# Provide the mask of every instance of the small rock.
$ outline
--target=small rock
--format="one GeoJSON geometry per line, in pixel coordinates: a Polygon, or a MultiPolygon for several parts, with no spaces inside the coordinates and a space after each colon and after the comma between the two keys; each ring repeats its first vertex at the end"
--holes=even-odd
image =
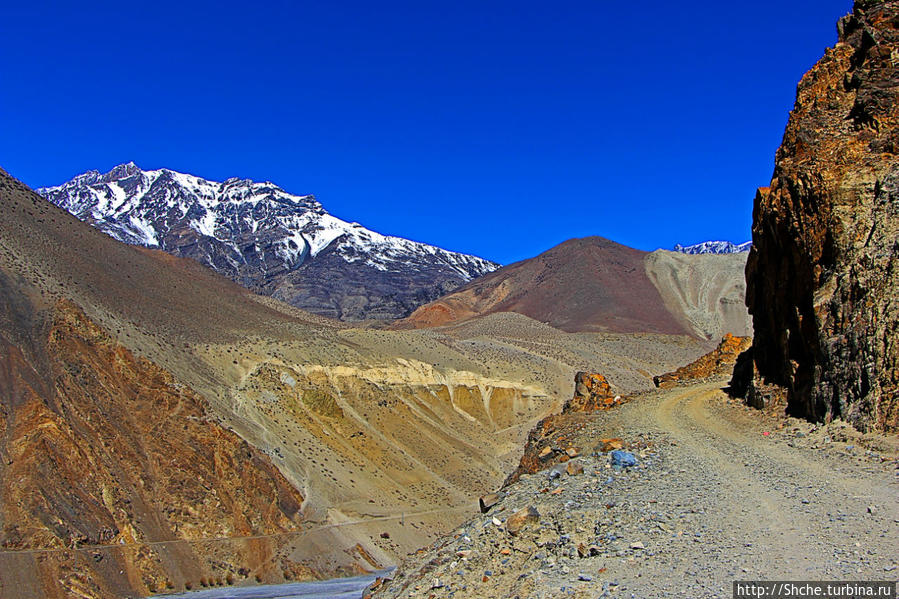
{"type": "Polygon", "coordinates": [[[496,527],[501,527],[503,523],[498,518],[494,517],[493,517],[491,521],[492,521],[493,525],[498,526],[496,527]]]}
{"type": "Polygon", "coordinates": [[[641,550],[645,549],[645,547],[643,543],[638,541],[639,542],[635,542],[631,543],[630,547],[633,549],[637,550],[641,550]]]}
{"type": "Polygon", "coordinates": [[[547,446],[548,447],[544,447],[538,455],[539,458],[543,459],[550,455],[552,451],[551,447],[547,446]]]}
{"type": "Polygon", "coordinates": [[[511,554],[511,550],[507,548],[503,548],[500,552],[500,554],[506,556],[511,554]]]}
{"type": "Polygon", "coordinates": [[[439,578],[435,578],[432,584],[432,589],[442,588],[443,587],[443,583],[441,582],[439,578]]]}
{"type": "Polygon", "coordinates": [[[876,506],[872,505],[869,505],[867,508],[867,513],[871,514],[875,514],[877,510],[876,506]]]}
{"type": "Polygon", "coordinates": [[[579,456],[580,455],[577,449],[572,447],[567,449],[566,452],[569,458],[574,458],[579,456]]]}
{"type": "Polygon", "coordinates": [[[539,521],[540,515],[537,509],[533,506],[529,506],[516,512],[508,518],[505,523],[506,530],[511,534],[515,535],[529,523],[535,523],[539,521]]]}
{"type": "Polygon", "coordinates": [[[582,574],[579,574],[578,580],[588,582],[593,580],[592,576],[588,574],[580,573],[582,574]]]}
{"type": "Polygon", "coordinates": [[[610,462],[613,467],[624,468],[632,467],[637,465],[637,460],[633,453],[622,450],[615,450],[610,453],[610,462]]]}
{"type": "Polygon", "coordinates": [[[490,493],[479,498],[480,512],[485,513],[491,510],[489,509],[498,503],[501,497],[499,493],[490,493]]]}
{"type": "Polygon", "coordinates": [[[583,465],[578,461],[569,461],[566,470],[569,476],[574,476],[578,475],[583,474],[584,470],[583,465]]]}
{"type": "Polygon", "coordinates": [[[624,446],[623,441],[619,438],[609,438],[607,439],[601,439],[602,446],[601,451],[604,452],[608,452],[613,450],[622,449],[624,446]]]}

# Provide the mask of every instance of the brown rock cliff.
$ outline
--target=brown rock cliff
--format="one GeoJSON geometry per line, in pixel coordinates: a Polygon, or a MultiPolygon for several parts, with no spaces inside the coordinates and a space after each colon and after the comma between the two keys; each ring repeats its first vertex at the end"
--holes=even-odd
{"type": "Polygon", "coordinates": [[[857,0],[852,13],[838,23],[839,41],[799,82],[796,102],[778,153],[770,188],[759,189],[754,205],[753,246],[747,266],[747,304],[753,318],[755,335],[752,360],[746,360],[734,383],[746,388],[751,403],[762,404],[772,393],[767,385],[780,385],[785,391],[789,413],[821,421],[841,416],[862,429],[899,430],[899,342],[899,240],[899,19],[899,1],[857,0]]]}

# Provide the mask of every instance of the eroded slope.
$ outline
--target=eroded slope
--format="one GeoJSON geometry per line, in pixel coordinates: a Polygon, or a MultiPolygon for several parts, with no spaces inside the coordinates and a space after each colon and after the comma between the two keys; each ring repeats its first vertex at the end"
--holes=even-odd
{"type": "Polygon", "coordinates": [[[57,499],[41,507],[17,503],[14,488],[2,496],[3,527],[31,522],[70,523],[77,542],[101,542],[97,550],[60,551],[58,545],[70,542],[66,529],[32,548],[13,540],[3,555],[4,580],[16,597],[68,596],[107,597],[149,591],[150,582],[180,589],[214,581],[254,582],[329,575],[389,565],[460,521],[476,506],[476,496],[498,485],[517,460],[525,432],[571,393],[571,372],[609,363],[610,381],[623,390],[648,387],[652,376],[702,354],[702,344],[682,337],[566,333],[519,315],[498,314],[447,329],[398,331],[353,329],[253,295],[187,260],[120,244],[47,203],[4,173],[0,179],[0,261],[8,309],[2,322],[9,355],[24,354],[27,369],[9,358],[9,380],[36,393],[57,419],[51,428],[41,420],[18,421],[18,410],[3,408],[4,428],[24,437],[70,427],[86,445],[96,440],[98,455],[84,454],[106,468],[122,489],[112,494],[149,507],[114,513],[90,477],[75,477],[84,464],[75,459],[56,475],[34,460],[15,465],[57,499]],[[196,447],[200,440],[219,441],[194,429],[195,421],[249,447],[251,463],[269,463],[255,451],[266,454],[277,471],[247,466],[221,445],[196,447]],[[76,337],[67,329],[50,359],[48,323],[57,323],[56,306],[69,306],[90,341],[66,345],[76,337]],[[160,477],[181,466],[199,478],[181,494],[171,491],[164,509],[147,502],[166,486],[160,477]],[[102,443],[116,432],[119,416],[126,468],[102,452],[118,451],[102,443]],[[244,485],[283,489],[265,506],[242,490],[244,485]],[[198,520],[207,503],[229,514],[205,529],[198,520]],[[274,498],[291,491],[301,511],[279,508],[274,498]],[[55,387],[67,379],[79,393],[60,394],[55,387]],[[183,559],[165,557],[185,543],[183,559]]]}

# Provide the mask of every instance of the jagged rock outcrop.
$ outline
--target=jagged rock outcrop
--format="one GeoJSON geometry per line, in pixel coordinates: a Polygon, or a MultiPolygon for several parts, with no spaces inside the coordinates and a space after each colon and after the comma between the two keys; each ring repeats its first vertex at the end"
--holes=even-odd
{"type": "Polygon", "coordinates": [[[899,116],[899,0],[857,0],[852,13],[838,21],[839,41],[799,82],[796,103],[779,150],[770,187],[760,189],[755,197],[752,246],[747,267],[747,303],[753,319],[755,335],[753,353],[735,379],[736,387],[746,387],[751,403],[764,403],[764,395],[778,395],[765,385],[782,386],[786,395],[788,413],[821,421],[842,417],[862,429],[899,430],[899,336],[899,116]]]}
{"type": "Polygon", "coordinates": [[[693,362],[674,371],[653,377],[653,381],[657,388],[670,388],[681,382],[707,378],[714,375],[723,374],[731,370],[740,354],[748,349],[752,341],[750,337],[738,337],[728,333],[714,350],[702,356],[693,362]]]}
{"type": "Polygon", "coordinates": [[[578,372],[575,377],[575,390],[573,398],[566,402],[562,413],[575,412],[588,412],[610,406],[616,401],[616,396],[612,391],[611,387],[605,377],[599,373],[578,372]]]}
{"type": "MultiPolygon", "coordinates": [[[[551,415],[538,422],[529,433],[518,467],[505,481],[504,487],[518,480],[522,474],[532,474],[566,461],[580,454],[580,449],[572,445],[571,440],[579,430],[585,426],[586,418],[590,413],[600,410],[608,410],[621,404],[624,400],[621,395],[616,395],[604,376],[598,373],[578,372],[575,376],[575,389],[573,398],[566,402],[561,413],[551,415]]],[[[618,440],[606,439],[597,441],[596,448],[606,452],[613,447],[606,442],[618,440]]]]}

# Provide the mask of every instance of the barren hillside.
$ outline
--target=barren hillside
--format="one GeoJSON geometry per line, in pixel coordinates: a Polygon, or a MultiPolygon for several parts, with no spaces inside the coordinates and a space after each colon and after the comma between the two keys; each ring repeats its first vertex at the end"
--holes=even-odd
{"type": "Polygon", "coordinates": [[[246,583],[332,575],[389,565],[463,519],[478,495],[501,481],[516,462],[526,430],[570,394],[573,371],[603,367],[622,392],[651,386],[651,378],[701,354],[706,345],[682,336],[567,333],[520,315],[494,315],[449,329],[394,331],[352,328],[252,294],[188,260],[120,244],[57,209],[3,173],[0,219],[0,259],[8,308],[1,324],[9,389],[27,389],[3,397],[2,479],[49,498],[38,506],[18,504],[13,489],[3,493],[0,562],[0,597],[113,596],[227,580],[246,583]],[[203,484],[168,490],[159,475],[189,463],[203,484]],[[242,486],[283,488],[284,503],[261,505],[242,486]],[[200,519],[204,504],[240,515],[236,520],[219,519],[214,531],[200,519]],[[67,441],[52,451],[25,449],[50,442],[49,431],[59,429],[67,441]],[[83,458],[72,462],[60,459],[62,447],[82,447],[83,458]],[[94,478],[73,474],[85,463],[96,464],[94,478]],[[146,459],[132,459],[122,443],[139,448],[146,459]]]}

